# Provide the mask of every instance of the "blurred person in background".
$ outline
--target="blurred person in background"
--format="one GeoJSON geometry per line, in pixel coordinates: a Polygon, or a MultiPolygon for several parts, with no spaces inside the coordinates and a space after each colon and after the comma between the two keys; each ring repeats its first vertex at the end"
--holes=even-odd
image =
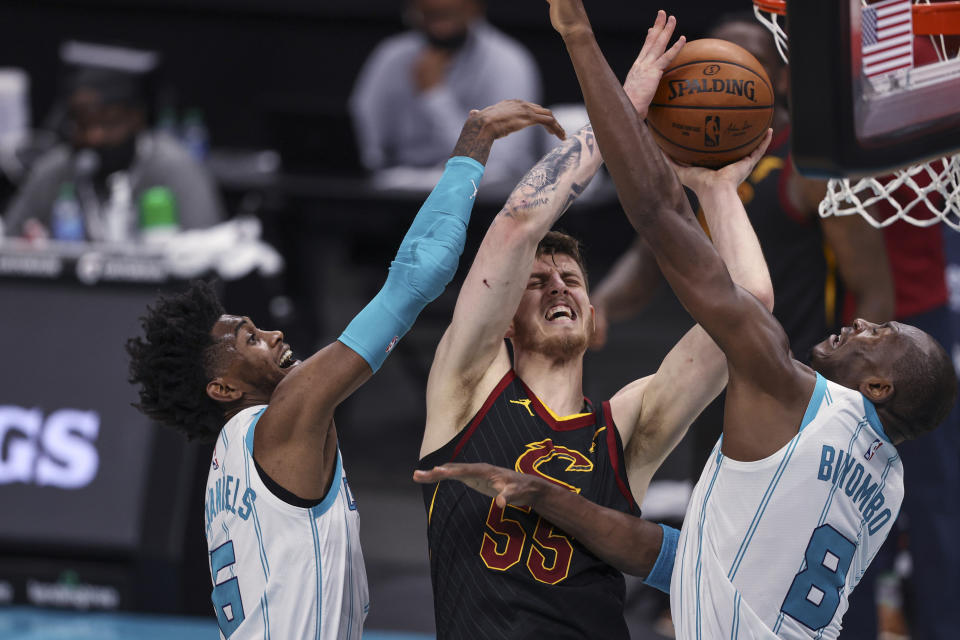
{"type": "Polygon", "coordinates": [[[130,242],[160,231],[164,233],[211,226],[225,219],[223,206],[215,185],[205,169],[194,160],[186,148],[170,136],[148,130],[147,102],[141,76],[107,68],[81,67],[67,80],[66,116],[61,130],[63,141],[38,159],[6,212],[6,234],[15,236],[48,237],[63,241],[130,242]]]}
{"type": "MultiPolygon", "coordinates": [[[[534,58],[523,46],[486,22],[483,0],[410,0],[404,17],[413,30],[391,37],[379,44],[364,64],[350,99],[350,107],[364,166],[373,171],[397,167],[440,167],[457,138],[463,119],[468,111],[506,98],[515,98],[540,103],[541,81],[534,58]]],[[[488,181],[508,181],[512,186],[539,157],[537,131],[527,130],[510,137],[493,150],[486,173],[488,181]]]]}

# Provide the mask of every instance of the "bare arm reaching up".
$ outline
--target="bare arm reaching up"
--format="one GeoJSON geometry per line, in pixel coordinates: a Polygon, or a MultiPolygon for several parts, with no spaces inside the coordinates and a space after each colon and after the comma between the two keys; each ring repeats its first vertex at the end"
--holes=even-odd
{"type": "Polygon", "coordinates": [[[815,373],[796,364],[790,357],[786,335],[771,314],[756,298],[734,284],[719,255],[701,231],[685,197],[678,176],[657,147],[645,125],[635,117],[635,109],[608,66],[594,38],[587,16],[580,0],[549,0],[552,25],[563,37],[581,85],[590,118],[625,212],[656,256],[662,272],[683,304],[726,354],[730,375],[724,445],[725,454],[742,459],[759,459],[775,451],[793,436],[790,425],[798,425],[815,382],[815,373]],[[758,415],[773,427],[759,433],[754,425],[758,415]]]}
{"type": "MultiPolygon", "coordinates": [[[[670,351],[655,374],[627,386],[610,401],[616,422],[633,419],[636,423],[635,433],[625,446],[627,469],[631,489],[638,503],[642,501],[651,478],[669,453],[683,437],[691,423],[727,384],[727,364],[723,353],[702,327],[696,324],[670,351]]],[[[765,152],[771,137],[769,130],[764,142],[747,157],[718,171],[674,165],[685,185],[694,190],[702,204],[714,245],[730,272],[732,279],[761,302],[765,308],[772,310],[774,301],[772,285],[761,248],[736,190],[765,152]]]]}

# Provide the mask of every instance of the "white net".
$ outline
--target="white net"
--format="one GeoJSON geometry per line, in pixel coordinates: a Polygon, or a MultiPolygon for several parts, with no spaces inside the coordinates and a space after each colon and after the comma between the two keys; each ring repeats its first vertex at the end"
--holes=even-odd
{"type": "MultiPolygon", "coordinates": [[[[873,226],[882,228],[901,220],[917,226],[930,226],[941,221],[960,232],[960,154],[897,170],[887,175],[864,178],[854,181],[845,178],[829,180],[826,195],[819,207],[820,216],[859,214],[873,226]]],[[[784,26],[784,3],[777,0],[754,0],[754,12],[758,20],[773,33],[778,51],[784,61],[788,63],[788,39],[784,26]]],[[[943,35],[930,37],[939,61],[960,60],[960,53],[951,54],[943,35]]],[[[929,0],[915,0],[915,4],[929,4],[929,0]]],[[[864,7],[869,3],[865,0],[861,0],[864,7]]]]}

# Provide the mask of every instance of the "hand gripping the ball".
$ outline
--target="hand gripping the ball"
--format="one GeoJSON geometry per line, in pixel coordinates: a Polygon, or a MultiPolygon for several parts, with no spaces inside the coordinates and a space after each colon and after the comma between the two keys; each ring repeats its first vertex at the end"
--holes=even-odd
{"type": "Polygon", "coordinates": [[[688,187],[698,194],[702,194],[707,190],[725,183],[735,188],[749,176],[753,169],[765,153],[772,139],[772,129],[768,129],[761,142],[751,153],[737,161],[715,170],[707,168],[688,165],[677,163],[664,153],[664,157],[672,165],[683,185],[688,187]]]}

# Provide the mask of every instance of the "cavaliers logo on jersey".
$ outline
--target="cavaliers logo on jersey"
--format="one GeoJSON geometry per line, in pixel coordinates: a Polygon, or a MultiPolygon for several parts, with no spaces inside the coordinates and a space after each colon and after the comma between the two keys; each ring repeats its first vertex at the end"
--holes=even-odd
{"type": "Polygon", "coordinates": [[[518,472],[537,476],[579,494],[581,489],[551,476],[540,470],[541,466],[555,459],[559,459],[567,462],[564,472],[591,472],[594,467],[593,462],[582,453],[576,450],[560,445],[555,445],[552,439],[548,438],[538,442],[527,444],[526,450],[516,461],[514,469],[518,472]]]}

